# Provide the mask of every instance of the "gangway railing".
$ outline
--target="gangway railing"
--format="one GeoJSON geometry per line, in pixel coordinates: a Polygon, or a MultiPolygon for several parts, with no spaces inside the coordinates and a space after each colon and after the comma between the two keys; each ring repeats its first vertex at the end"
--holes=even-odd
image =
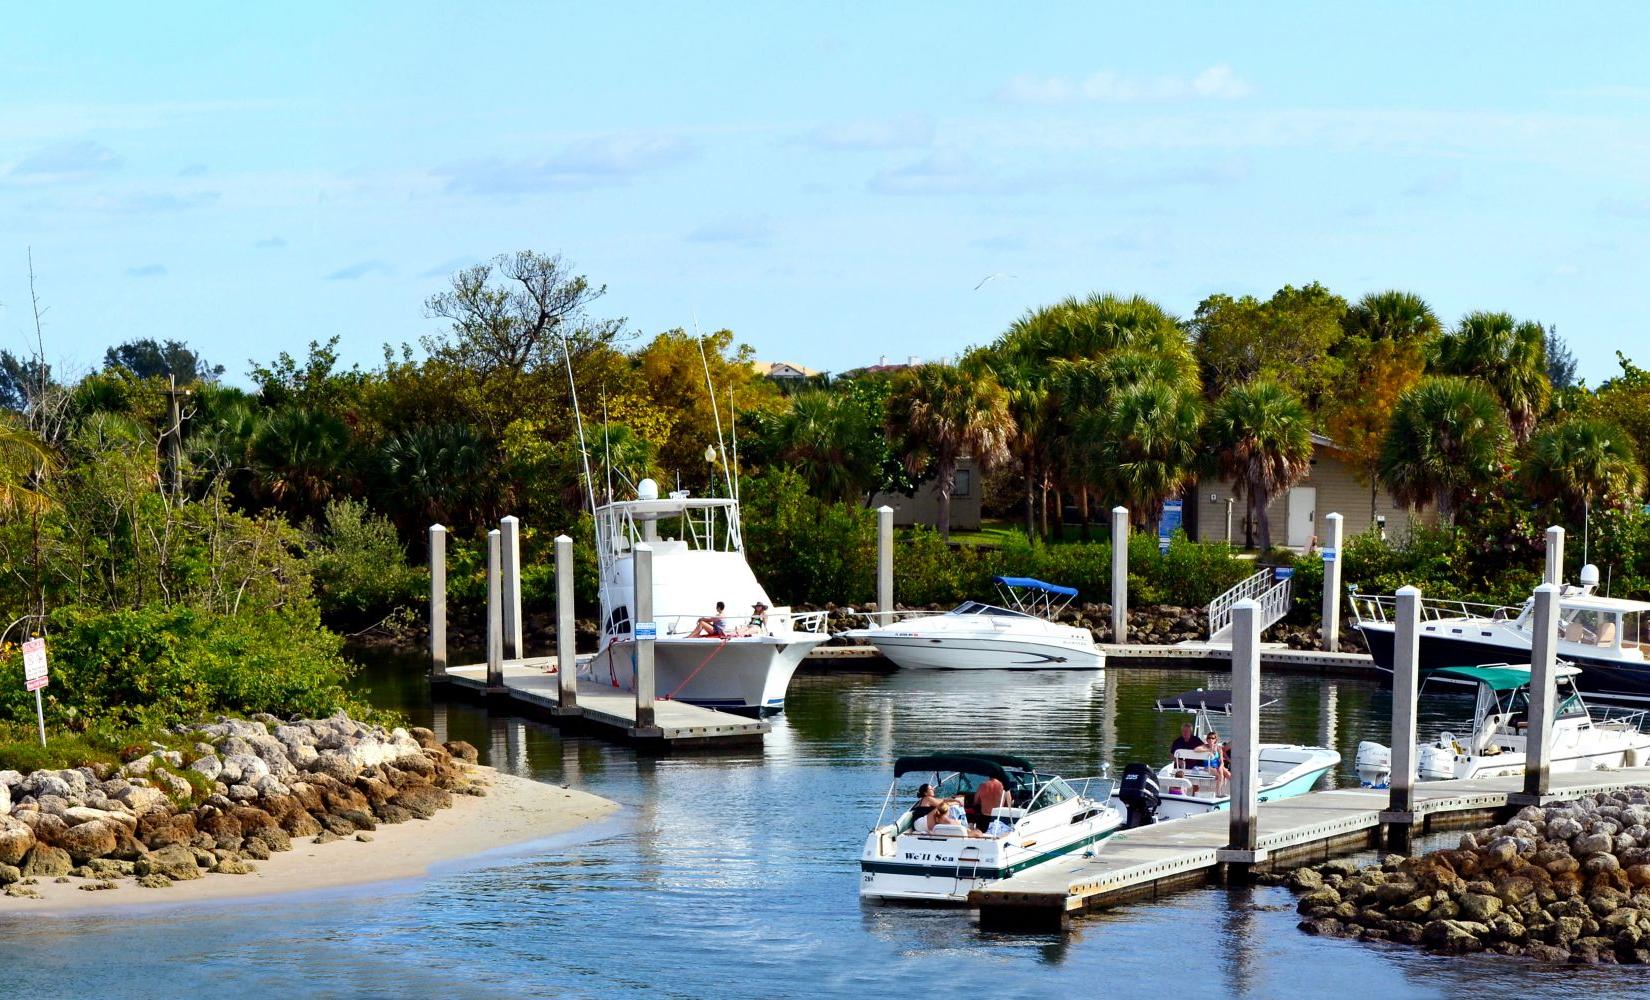
{"type": "Polygon", "coordinates": [[[1292,575],[1278,573],[1272,568],[1266,568],[1255,573],[1216,598],[1210,604],[1207,611],[1210,642],[1230,641],[1232,632],[1232,612],[1236,603],[1246,599],[1253,600],[1260,606],[1260,621],[1262,632],[1288,614],[1292,597],[1292,575]]]}

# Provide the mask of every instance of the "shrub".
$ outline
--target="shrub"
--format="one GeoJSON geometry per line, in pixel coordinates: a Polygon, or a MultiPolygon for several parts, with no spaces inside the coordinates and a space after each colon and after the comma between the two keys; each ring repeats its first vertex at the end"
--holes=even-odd
{"type": "Polygon", "coordinates": [[[324,527],[313,541],[311,568],[321,609],[329,618],[336,617],[352,622],[371,621],[419,600],[426,586],[427,573],[408,565],[405,552],[389,519],[373,514],[363,501],[346,499],[327,502],[324,527]]]}

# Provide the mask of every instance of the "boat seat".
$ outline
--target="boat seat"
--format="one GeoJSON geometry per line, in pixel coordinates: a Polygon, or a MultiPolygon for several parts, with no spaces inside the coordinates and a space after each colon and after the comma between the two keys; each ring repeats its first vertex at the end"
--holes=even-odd
{"type": "Polygon", "coordinates": [[[968,833],[962,825],[954,823],[936,824],[931,831],[926,829],[926,824],[918,831],[927,836],[965,837],[968,833]]]}
{"type": "Polygon", "coordinates": [[[1613,646],[1615,642],[1616,628],[1614,622],[1605,622],[1598,629],[1596,641],[1596,645],[1601,646],[1613,646]]]}
{"type": "Polygon", "coordinates": [[[1585,626],[1580,621],[1572,621],[1566,626],[1563,637],[1565,641],[1585,644],[1590,642],[1585,626]]]}

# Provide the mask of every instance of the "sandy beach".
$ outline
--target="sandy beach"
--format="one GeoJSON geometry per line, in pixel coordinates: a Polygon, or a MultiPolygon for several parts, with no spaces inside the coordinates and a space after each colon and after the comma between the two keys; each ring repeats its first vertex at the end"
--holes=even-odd
{"type": "Polygon", "coordinates": [[[160,889],[144,888],[131,879],[114,879],[115,890],[86,891],[78,887],[90,881],[73,877],[63,884],[43,877],[33,887],[43,899],[0,896],[0,918],[24,914],[86,912],[127,906],[208,902],[415,878],[428,874],[433,867],[566,833],[613,814],[618,804],[588,793],[498,773],[490,768],[473,768],[478,779],[488,783],[487,796],[456,796],[452,807],[438,812],[430,819],[378,826],[367,843],[348,838],[317,845],[308,838],[293,841],[293,849],[256,863],[256,872],[244,875],[206,874],[200,879],[173,883],[160,889]]]}

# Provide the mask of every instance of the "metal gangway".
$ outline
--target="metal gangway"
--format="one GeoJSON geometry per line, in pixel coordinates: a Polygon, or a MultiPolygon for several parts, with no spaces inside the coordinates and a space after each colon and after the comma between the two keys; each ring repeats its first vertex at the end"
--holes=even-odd
{"type": "Polygon", "coordinates": [[[1231,642],[1233,606],[1240,600],[1253,599],[1260,607],[1260,624],[1263,631],[1287,615],[1292,600],[1292,570],[1268,567],[1257,572],[1217,597],[1207,608],[1209,643],[1231,642]]]}

